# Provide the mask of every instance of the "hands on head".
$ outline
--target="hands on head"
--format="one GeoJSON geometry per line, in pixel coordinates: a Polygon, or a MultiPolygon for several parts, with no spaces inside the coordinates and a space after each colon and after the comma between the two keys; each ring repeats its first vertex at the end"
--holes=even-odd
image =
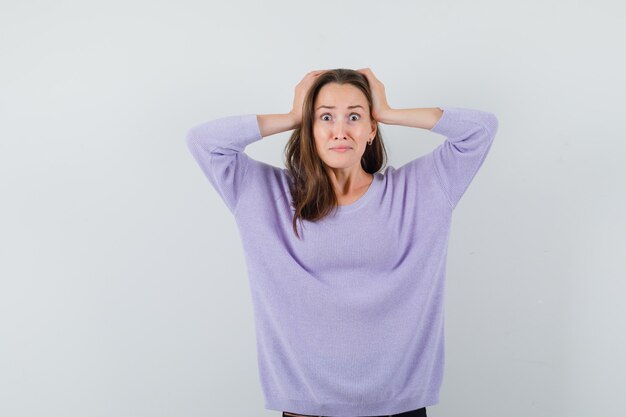
{"type": "MultiPolygon", "coordinates": [[[[384,113],[390,109],[387,100],[384,85],[375,76],[370,68],[363,68],[356,71],[364,75],[368,81],[372,95],[372,115],[374,119],[378,121],[384,113]]],[[[317,77],[318,76],[328,70],[315,70],[306,74],[304,78],[296,85],[293,107],[290,113],[294,115],[295,120],[301,121],[303,104],[307,93],[317,77]]]]}
{"type": "Polygon", "coordinates": [[[300,121],[302,120],[302,110],[305,97],[317,76],[326,71],[327,70],[317,70],[307,73],[305,76],[295,87],[295,96],[294,101],[293,108],[290,113],[294,114],[295,120],[300,121]]]}
{"type": "Polygon", "coordinates": [[[384,85],[381,81],[377,79],[370,68],[356,69],[356,71],[366,76],[369,84],[372,95],[372,100],[373,104],[372,109],[372,115],[375,120],[380,120],[383,114],[391,109],[387,101],[384,85]]]}

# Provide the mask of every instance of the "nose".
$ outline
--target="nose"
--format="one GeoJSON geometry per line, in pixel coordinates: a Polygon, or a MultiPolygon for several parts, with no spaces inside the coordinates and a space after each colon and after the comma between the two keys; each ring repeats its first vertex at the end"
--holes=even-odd
{"type": "Polygon", "coordinates": [[[334,129],[334,137],[335,139],[339,138],[340,139],[346,139],[346,129],[344,121],[340,121],[335,124],[334,129]]]}

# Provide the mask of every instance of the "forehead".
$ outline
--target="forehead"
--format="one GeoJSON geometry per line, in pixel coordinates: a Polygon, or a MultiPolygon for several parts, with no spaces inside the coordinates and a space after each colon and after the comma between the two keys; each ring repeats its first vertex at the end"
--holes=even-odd
{"type": "Polygon", "coordinates": [[[330,83],[323,86],[320,90],[315,101],[315,107],[322,105],[326,105],[342,107],[359,104],[366,108],[367,104],[367,99],[360,89],[350,84],[346,84],[340,85],[336,83],[330,83]]]}

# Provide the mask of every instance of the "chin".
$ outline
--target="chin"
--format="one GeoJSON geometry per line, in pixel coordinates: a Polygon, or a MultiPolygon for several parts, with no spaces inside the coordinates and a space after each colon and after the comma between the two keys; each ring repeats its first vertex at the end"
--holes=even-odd
{"type": "Polygon", "coordinates": [[[324,164],[328,167],[338,169],[344,169],[353,167],[353,166],[357,163],[352,161],[348,161],[340,163],[334,161],[330,163],[324,160],[324,164]]]}

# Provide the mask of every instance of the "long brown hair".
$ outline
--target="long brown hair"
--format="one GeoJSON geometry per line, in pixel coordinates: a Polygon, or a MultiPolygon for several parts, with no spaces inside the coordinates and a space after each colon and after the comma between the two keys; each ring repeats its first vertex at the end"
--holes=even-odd
{"type": "MultiPolygon", "coordinates": [[[[333,69],[320,74],[308,91],[303,104],[301,125],[294,130],[285,148],[285,164],[291,176],[290,188],[292,199],[292,204],[295,211],[293,218],[293,229],[296,236],[300,238],[297,228],[297,219],[303,225],[302,220],[314,221],[319,220],[332,212],[338,206],[338,201],[322,160],[317,153],[313,134],[314,104],[319,92],[324,85],[329,83],[350,84],[360,89],[368,100],[370,120],[375,120],[372,116],[372,97],[370,88],[367,78],[362,74],[352,69],[333,69]]],[[[371,145],[367,147],[361,159],[361,165],[365,172],[374,174],[384,167],[387,161],[387,156],[379,127],[371,145]]]]}

